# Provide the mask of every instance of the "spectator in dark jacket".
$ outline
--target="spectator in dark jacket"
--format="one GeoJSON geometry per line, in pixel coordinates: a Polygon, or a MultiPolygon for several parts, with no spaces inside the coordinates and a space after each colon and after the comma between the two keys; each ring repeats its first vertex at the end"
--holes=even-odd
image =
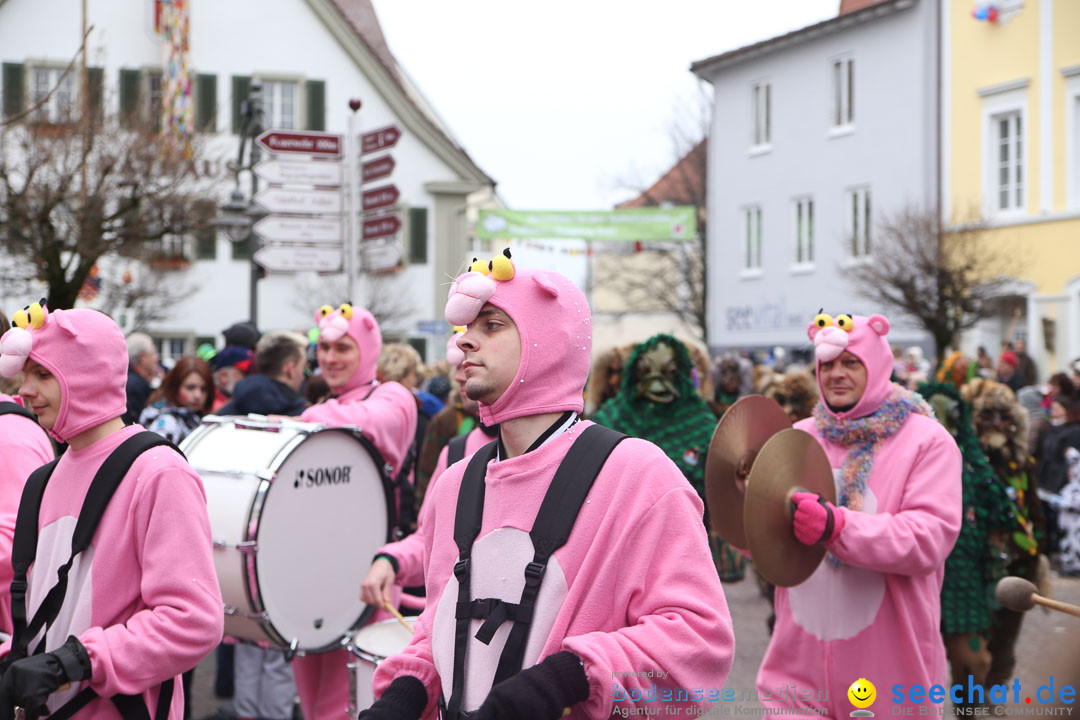
{"type": "Polygon", "coordinates": [[[230,415],[254,413],[264,415],[299,415],[308,405],[300,390],[305,378],[307,340],[300,334],[288,331],[275,331],[267,333],[260,338],[255,349],[254,362],[257,373],[239,380],[233,389],[232,399],[217,411],[219,415],[230,415]]]}
{"type": "Polygon", "coordinates": [[[152,339],[144,333],[131,333],[126,339],[129,361],[126,390],[127,394],[127,410],[123,416],[125,424],[133,424],[137,422],[156,384],[163,374],[159,363],[160,359],[152,339]]]}
{"type": "Polygon", "coordinates": [[[1050,426],[1044,435],[1037,460],[1037,471],[1038,487],[1052,493],[1059,493],[1068,481],[1068,471],[1065,454],[1065,449],[1069,447],[1080,449],[1080,407],[1074,399],[1066,397],[1060,397],[1053,400],[1050,410],[1050,426]]]}

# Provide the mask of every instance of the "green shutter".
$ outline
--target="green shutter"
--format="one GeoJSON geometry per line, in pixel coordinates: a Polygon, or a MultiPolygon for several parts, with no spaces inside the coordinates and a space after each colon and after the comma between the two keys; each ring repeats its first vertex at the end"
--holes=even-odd
{"type": "Polygon", "coordinates": [[[198,74],[195,79],[196,113],[196,132],[214,132],[216,128],[217,86],[217,77],[213,74],[198,74]]]}
{"type": "Polygon", "coordinates": [[[198,220],[193,234],[195,241],[195,259],[211,260],[216,258],[217,236],[216,228],[210,224],[210,220],[217,214],[217,206],[213,201],[201,200],[196,202],[194,207],[198,220]]]}
{"type": "Polygon", "coordinates": [[[251,76],[232,76],[232,133],[239,134],[243,128],[243,120],[241,113],[242,101],[246,99],[250,90],[251,80],[251,76]]]}
{"type": "Polygon", "coordinates": [[[306,84],[307,130],[320,131],[325,130],[325,81],[319,80],[308,80],[306,84]]]}
{"type": "Polygon", "coordinates": [[[141,71],[136,69],[121,69],[119,77],[119,99],[121,124],[126,127],[130,127],[136,124],[138,120],[139,101],[141,86],[141,71]]]}
{"type": "Polygon", "coordinates": [[[427,208],[409,208],[409,263],[424,264],[428,262],[427,243],[428,239],[427,216],[428,212],[427,208]]]}
{"type": "Polygon", "coordinates": [[[232,260],[251,260],[253,253],[253,248],[252,235],[249,234],[243,241],[232,243],[232,260]]]}
{"type": "Polygon", "coordinates": [[[88,96],[89,100],[91,117],[96,121],[101,122],[104,118],[104,69],[101,67],[91,67],[87,69],[88,75],[88,96]]]}
{"type": "Polygon", "coordinates": [[[4,62],[2,68],[3,100],[3,115],[7,117],[13,116],[22,112],[24,108],[25,92],[24,66],[20,63],[10,63],[4,62]]]}
{"type": "Polygon", "coordinates": [[[428,344],[426,338],[420,337],[412,337],[407,339],[407,343],[415,349],[420,355],[422,361],[426,363],[428,361],[427,354],[428,344]]]}

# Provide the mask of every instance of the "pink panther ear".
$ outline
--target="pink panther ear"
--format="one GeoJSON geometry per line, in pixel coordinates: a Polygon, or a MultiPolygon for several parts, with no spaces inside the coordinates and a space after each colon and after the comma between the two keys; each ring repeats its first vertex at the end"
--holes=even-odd
{"type": "Polygon", "coordinates": [[[879,314],[873,314],[868,320],[868,325],[879,335],[884,336],[889,332],[890,324],[887,318],[879,314]]]}
{"type": "Polygon", "coordinates": [[[55,322],[60,328],[73,337],[78,336],[78,333],[68,316],[70,314],[62,310],[58,310],[50,314],[51,322],[55,322]]]}
{"type": "Polygon", "coordinates": [[[369,315],[365,314],[362,319],[363,325],[368,331],[374,331],[376,328],[376,323],[373,317],[369,315]]]}
{"type": "Polygon", "coordinates": [[[534,282],[544,291],[552,297],[556,299],[559,295],[559,291],[556,285],[548,278],[546,273],[535,273],[533,277],[534,282]]]}
{"type": "Polygon", "coordinates": [[[807,333],[809,340],[813,341],[815,337],[821,329],[815,322],[809,322],[807,329],[807,333]]]}

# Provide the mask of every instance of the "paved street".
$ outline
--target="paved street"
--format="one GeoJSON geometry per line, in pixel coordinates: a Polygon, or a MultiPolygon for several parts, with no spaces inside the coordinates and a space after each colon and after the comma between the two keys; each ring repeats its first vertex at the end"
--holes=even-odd
{"type": "MultiPolygon", "coordinates": [[[[1023,688],[1034,690],[1048,682],[1051,675],[1055,675],[1055,686],[1080,682],[1080,620],[1061,613],[1036,608],[1028,614],[1018,650],[1018,665],[1016,675],[1023,688]]],[[[765,622],[768,615],[768,604],[761,597],[751,575],[743,581],[725,586],[725,591],[734,623],[736,638],[736,656],[726,686],[734,689],[738,698],[743,689],[752,690],[755,685],[755,676],[769,640],[765,622]]],[[[210,657],[199,666],[194,681],[195,694],[192,717],[201,718],[214,712],[220,704],[230,708],[230,702],[219,700],[213,696],[212,685],[214,658],[210,657]]],[[[1080,605],[1080,579],[1056,577],[1053,583],[1053,598],[1080,605]]],[[[735,703],[743,707],[755,706],[757,703],[735,703]]]]}

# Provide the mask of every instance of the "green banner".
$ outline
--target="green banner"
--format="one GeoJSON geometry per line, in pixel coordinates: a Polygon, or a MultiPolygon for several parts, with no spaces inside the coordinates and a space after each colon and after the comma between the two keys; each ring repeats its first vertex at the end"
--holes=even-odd
{"type": "Polygon", "coordinates": [[[476,237],[482,239],[558,238],[629,242],[638,241],[687,241],[696,237],[696,210],[690,205],[669,208],[641,208],[604,211],[530,211],[501,209],[480,210],[476,229],[476,237]]]}

